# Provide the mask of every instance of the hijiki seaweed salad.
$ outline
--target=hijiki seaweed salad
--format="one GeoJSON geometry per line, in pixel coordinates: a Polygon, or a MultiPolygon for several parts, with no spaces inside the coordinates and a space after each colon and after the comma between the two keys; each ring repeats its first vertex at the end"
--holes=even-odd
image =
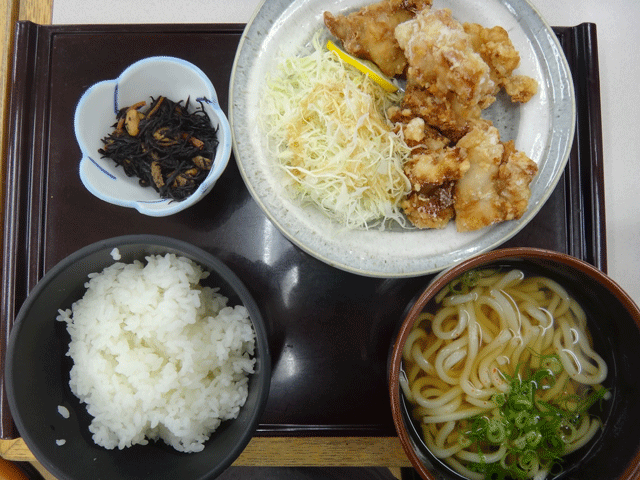
{"type": "Polygon", "coordinates": [[[113,132],[103,139],[104,147],[98,151],[105,158],[109,158],[122,167],[127,176],[139,178],[140,186],[155,188],[161,197],[179,201],[191,195],[206,178],[211,168],[218,144],[217,129],[212,126],[210,118],[199,101],[199,108],[189,112],[190,100],[176,102],[162,96],[156,98],[151,97],[151,102],[147,109],[143,110],[146,105],[145,100],[121,109],[117,113],[113,132]]]}

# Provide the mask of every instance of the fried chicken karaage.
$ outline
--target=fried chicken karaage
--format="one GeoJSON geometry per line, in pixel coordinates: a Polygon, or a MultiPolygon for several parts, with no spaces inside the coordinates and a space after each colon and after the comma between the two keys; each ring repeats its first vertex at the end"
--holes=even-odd
{"type": "Polygon", "coordinates": [[[454,192],[455,184],[469,168],[469,162],[461,156],[460,148],[452,146],[452,142],[436,130],[429,126],[419,117],[413,118],[407,123],[403,123],[402,112],[396,106],[396,110],[390,109],[390,119],[395,122],[397,128],[402,128],[405,141],[412,149],[410,159],[404,164],[404,171],[411,184],[411,191],[402,202],[403,211],[412,224],[419,228],[444,228],[455,215],[454,206],[454,192]]]}
{"type": "Polygon", "coordinates": [[[394,33],[408,61],[407,80],[426,89],[434,97],[455,104],[454,109],[468,111],[470,115],[479,115],[479,109],[485,108],[495,101],[496,86],[491,77],[491,70],[480,54],[475,51],[468,35],[461,24],[453,18],[450,9],[424,9],[413,18],[397,26],[394,33]]]}
{"type": "Polygon", "coordinates": [[[504,143],[500,141],[500,135],[497,129],[488,122],[478,122],[471,131],[456,144],[464,152],[464,156],[469,162],[469,169],[455,184],[455,219],[457,230],[462,232],[480,229],[499,222],[521,218],[527,208],[530,195],[529,186],[538,169],[536,164],[521,152],[516,151],[512,141],[504,143]]]}
{"type": "Polygon", "coordinates": [[[474,42],[461,24],[452,17],[451,11],[446,9],[438,10],[425,9],[412,19],[396,27],[395,34],[408,62],[406,91],[401,106],[405,116],[412,115],[424,119],[427,124],[439,130],[452,141],[457,141],[467,133],[475,121],[480,120],[482,110],[492,104],[499,89],[497,81],[499,75],[493,75],[491,68],[474,48],[474,42]]]}
{"type": "Polygon", "coordinates": [[[325,23],[333,35],[342,40],[344,49],[358,57],[373,61],[387,76],[406,78],[405,92],[400,105],[389,109],[387,113],[389,119],[403,135],[412,152],[403,169],[411,184],[411,190],[402,203],[403,211],[412,224],[419,228],[445,228],[453,218],[458,231],[477,230],[502,221],[520,218],[526,210],[530,194],[529,186],[537,171],[537,165],[523,153],[516,150],[513,142],[502,142],[498,131],[491,122],[482,118],[482,111],[495,102],[501,88],[516,102],[528,102],[537,91],[537,81],[527,76],[513,74],[520,63],[520,56],[504,28],[497,26],[490,28],[474,23],[459,23],[448,9],[431,9],[431,0],[383,0],[345,16],[324,12],[325,23]]]}
{"type": "Polygon", "coordinates": [[[537,92],[537,82],[532,78],[522,75],[513,75],[513,71],[520,65],[520,56],[510,39],[507,31],[499,26],[488,28],[476,23],[464,23],[463,27],[468,36],[474,50],[479,53],[490,69],[491,77],[497,88],[502,87],[514,102],[527,103],[537,92]]]}
{"type": "Polygon", "coordinates": [[[374,62],[385,75],[392,77],[403,74],[407,63],[394,35],[396,26],[414,17],[416,13],[431,5],[431,0],[383,0],[346,15],[334,15],[329,12],[324,12],[324,22],[331,33],[342,41],[343,47],[349,54],[374,62]]]}
{"type": "Polygon", "coordinates": [[[409,20],[396,27],[395,34],[408,62],[406,91],[400,107],[390,112],[390,119],[410,126],[417,117],[447,138],[449,143],[427,147],[428,153],[416,152],[408,162],[404,170],[414,187],[402,205],[407,216],[417,228],[443,228],[453,217],[458,231],[477,230],[502,221],[520,218],[527,207],[530,194],[529,185],[537,170],[537,165],[521,152],[516,151],[512,142],[502,143],[498,130],[487,120],[482,119],[482,111],[493,103],[502,86],[514,101],[527,101],[535,92],[536,81],[523,76],[514,77],[513,72],[519,64],[520,58],[505,30],[500,27],[488,29],[476,24],[463,25],[453,18],[450,9],[425,9],[409,20]],[[454,175],[443,175],[426,178],[424,172],[452,172],[452,153],[455,149],[458,167],[454,175]]]}

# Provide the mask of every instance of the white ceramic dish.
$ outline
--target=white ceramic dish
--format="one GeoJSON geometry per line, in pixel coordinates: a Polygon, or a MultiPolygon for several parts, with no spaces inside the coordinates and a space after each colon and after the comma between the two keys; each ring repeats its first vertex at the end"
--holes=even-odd
{"type": "Polygon", "coordinates": [[[567,162],[573,139],[575,126],[575,100],[571,73],[558,40],[550,27],[527,0],[434,0],[433,8],[450,8],[455,18],[488,26],[500,25],[506,29],[522,58],[517,72],[537,78],[540,90],[531,101],[521,106],[498,100],[485,114],[500,130],[503,140],[515,139],[516,149],[523,151],[538,164],[539,172],[531,184],[532,192],[528,209],[521,219],[500,224],[470,233],[458,233],[452,223],[444,230],[344,230],[314,207],[305,207],[290,198],[282,187],[281,178],[266,148],[267,139],[258,124],[260,97],[267,75],[274,70],[283,57],[299,55],[309,51],[312,35],[323,27],[322,12],[347,13],[374,0],[266,0],[258,8],[243,33],[234,63],[230,85],[229,113],[234,135],[234,154],[245,182],[251,194],[271,220],[292,242],[313,256],[335,267],[358,274],[376,277],[408,277],[436,272],[471,256],[497,247],[521,230],[537,213],[553,191],[567,162]]]}
{"type": "Polygon", "coordinates": [[[75,134],[82,152],[79,171],[82,182],[90,192],[100,199],[113,204],[137,209],[140,213],[151,216],[168,216],[186,209],[199,201],[210,191],[227,166],[231,152],[231,132],[228,120],[219,106],[216,91],[208,77],[196,66],[181,59],[163,56],[146,58],[131,65],[116,79],[99,82],[88,89],[81,98],[76,108],[74,120],[75,134]],[[191,196],[181,201],[162,199],[154,189],[140,187],[137,178],[129,177],[109,159],[101,159],[98,150],[103,147],[101,139],[111,133],[118,109],[161,95],[175,101],[190,99],[191,106],[198,106],[195,100],[200,100],[214,127],[218,129],[218,145],[212,167],[206,179],[191,196]]]}

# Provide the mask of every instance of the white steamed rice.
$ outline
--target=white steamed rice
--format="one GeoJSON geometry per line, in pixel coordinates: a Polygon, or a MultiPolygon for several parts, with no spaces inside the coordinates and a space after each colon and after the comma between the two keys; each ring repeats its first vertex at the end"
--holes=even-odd
{"type": "Polygon", "coordinates": [[[146,264],[138,261],[131,264],[115,263],[100,273],[90,274],[86,294],[66,311],[59,310],[58,320],[66,322],[71,338],[68,354],[74,362],[70,375],[70,389],[84,403],[93,419],[89,428],[96,443],[108,449],[128,447],[135,444],[147,444],[149,439],[161,439],[179,451],[188,452],[201,451],[210,435],[224,420],[236,418],[248,395],[248,376],[254,369],[255,334],[246,308],[242,306],[227,306],[228,300],[214,289],[200,286],[199,281],[209,276],[197,264],[183,257],[167,254],[146,257],[146,264]]]}

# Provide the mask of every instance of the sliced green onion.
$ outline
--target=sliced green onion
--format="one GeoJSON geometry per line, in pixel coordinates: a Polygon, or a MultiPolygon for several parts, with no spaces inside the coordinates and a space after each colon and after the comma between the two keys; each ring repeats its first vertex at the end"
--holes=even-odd
{"type": "Polygon", "coordinates": [[[531,430],[525,434],[526,440],[526,442],[529,448],[536,448],[540,443],[542,439],[542,434],[537,430],[531,430]]]}
{"type": "Polygon", "coordinates": [[[495,419],[489,420],[486,429],[486,436],[488,441],[494,444],[501,444],[506,439],[507,435],[506,428],[502,421],[495,419]]]}
{"type": "Polygon", "coordinates": [[[546,355],[541,357],[540,366],[541,364],[541,369],[550,370],[552,373],[552,375],[559,375],[563,370],[562,362],[557,354],[552,354],[550,355],[546,355]]]}
{"type": "Polygon", "coordinates": [[[502,392],[498,393],[495,393],[491,398],[491,400],[496,406],[501,407],[505,405],[507,398],[506,394],[502,392]]]}
{"type": "Polygon", "coordinates": [[[461,276],[449,283],[448,288],[449,291],[454,294],[463,294],[469,292],[469,290],[475,287],[482,278],[492,275],[496,270],[471,270],[466,272],[461,276]]]}
{"type": "Polygon", "coordinates": [[[536,392],[548,388],[556,382],[556,376],[562,373],[562,365],[557,355],[541,356],[541,368],[530,372],[520,372],[520,365],[516,366],[513,377],[503,373],[504,378],[510,382],[508,392],[494,394],[491,399],[497,408],[490,417],[485,414],[474,416],[469,420],[467,430],[459,441],[474,448],[479,454],[482,461],[466,465],[470,470],[484,474],[486,480],[499,480],[509,478],[518,480],[531,478],[539,471],[562,471],[559,461],[565,452],[565,446],[573,440],[581,421],[588,416],[588,409],[607,395],[608,389],[598,387],[584,395],[565,395],[556,404],[536,399],[536,392]],[[483,452],[495,451],[495,445],[504,445],[506,441],[507,451],[498,462],[488,463],[484,460],[483,452]]]}

